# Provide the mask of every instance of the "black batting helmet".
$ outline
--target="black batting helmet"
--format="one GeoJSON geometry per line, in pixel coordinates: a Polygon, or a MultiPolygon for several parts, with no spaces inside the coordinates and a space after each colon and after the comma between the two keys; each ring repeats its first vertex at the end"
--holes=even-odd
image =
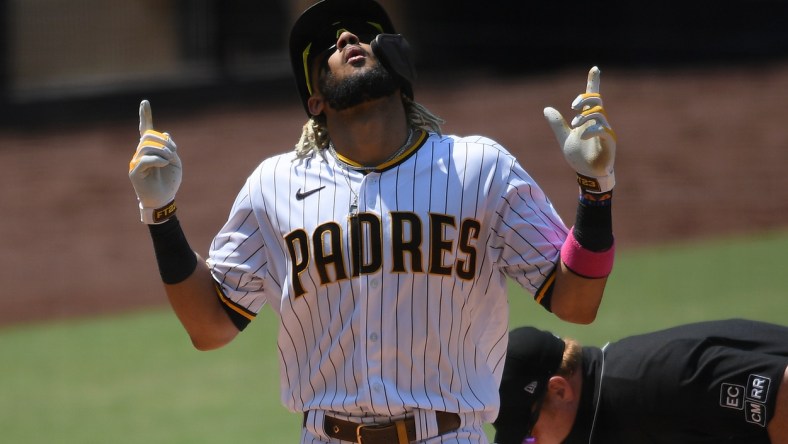
{"type": "Polygon", "coordinates": [[[363,41],[372,45],[373,51],[385,68],[397,75],[401,81],[404,93],[413,98],[411,83],[415,73],[407,42],[397,34],[389,16],[380,4],[373,0],[322,0],[307,8],[296,21],[291,30],[289,45],[291,64],[304,109],[309,113],[307,102],[312,93],[311,65],[317,57],[336,44],[339,35],[345,29],[357,35],[363,41]]]}

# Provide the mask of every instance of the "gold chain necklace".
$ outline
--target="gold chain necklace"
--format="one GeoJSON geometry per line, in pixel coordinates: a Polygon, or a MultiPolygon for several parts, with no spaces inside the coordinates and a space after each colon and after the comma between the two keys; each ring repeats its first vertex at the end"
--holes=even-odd
{"type": "MultiPolygon", "coordinates": [[[[340,158],[336,151],[332,141],[329,141],[328,148],[329,151],[344,168],[362,172],[368,172],[377,170],[379,166],[357,166],[349,164],[340,158]]],[[[382,162],[379,165],[385,164],[396,158],[406,151],[411,145],[413,140],[414,132],[412,128],[408,128],[408,136],[404,144],[399,148],[395,152],[382,162]]]]}
{"type": "Polygon", "coordinates": [[[359,197],[353,188],[349,175],[348,168],[342,167],[343,172],[343,176],[348,185],[349,190],[352,196],[352,200],[349,209],[349,213],[351,217],[356,216],[358,212],[358,205],[359,197]]]}
{"type": "MultiPolygon", "coordinates": [[[[348,170],[352,170],[364,173],[375,171],[378,166],[358,166],[352,165],[342,160],[337,153],[332,141],[329,141],[328,150],[343,170],[343,176],[348,185],[349,190],[352,196],[352,200],[348,210],[351,217],[356,216],[358,212],[359,194],[353,189],[348,170]]],[[[411,146],[414,134],[413,128],[408,128],[408,136],[405,142],[401,147],[384,161],[380,164],[385,164],[396,158],[406,151],[411,146]]]]}

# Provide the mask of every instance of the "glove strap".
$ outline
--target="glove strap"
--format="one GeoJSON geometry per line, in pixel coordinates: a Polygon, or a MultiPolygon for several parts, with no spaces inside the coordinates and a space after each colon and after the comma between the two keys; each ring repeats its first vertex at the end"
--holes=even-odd
{"type": "Polygon", "coordinates": [[[173,217],[177,209],[174,199],[162,207],[156,209],[144,208],[141,203],[139,204],[141,221],[149,225],[156,225],[164,222],[173,217]]]}
{"type": "Polygon", "coordinates": [[[612,171],[609,175],[602,177],[594,177],[583,175],[577,172],[577,178],[578,184],[583,192],[600,193],[611,191],[615,185],[615,177],[612,171]]]}

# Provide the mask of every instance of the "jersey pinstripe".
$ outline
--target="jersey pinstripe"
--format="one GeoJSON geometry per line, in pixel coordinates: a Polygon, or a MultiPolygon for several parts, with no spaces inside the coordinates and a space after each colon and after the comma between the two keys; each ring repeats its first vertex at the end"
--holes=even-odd
{"type": "Polygon", "coordinates": [[[349,168],[341,159],[326,151],[301,160],[291,152],[267,159],[251,174],[235,201],[228,220],[211,245],[208,262],[228,305],[251,320],[266,304],[278,313],[281,320],[277,338],[283,403],[291,411],[324,410],[357,415],[399,415],[415,408],[460,412],[478,412],[487,422],[495,419],[498,410],[497,387],[501,375],[507,338],[508,311],[506,275],[534,295],[552,272],[568,230],[540,188],[507,150],[491,139],[477,136],[464,138],[423,133],[401,157],[382,169],[364,173],[349,168]]]}

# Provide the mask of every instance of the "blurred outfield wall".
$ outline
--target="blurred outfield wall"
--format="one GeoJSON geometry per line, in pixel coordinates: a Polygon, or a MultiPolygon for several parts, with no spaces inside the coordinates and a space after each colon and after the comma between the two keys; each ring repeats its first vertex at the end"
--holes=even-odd
{"type": "MultiPolygon", "coordinates": [[[[158,93],[158,103],[192,107],[207,100],[267,100],[284,95],[289,100],[295,96],[287,55],[287,36],[292,21],[313,0],[0,0],[0,126],[113,116],[116,100],[158,93]]],[[[622,0],[587,2],[576,0],[554,2],[443,0],[381,0],[399,29],[412,42],[420,73],[487,72],[493,74],[526,74],[570,65],[623,64],[636,67],[677,63],[715,63],[788,57],[788,0],[742,0],[736,1],[674,0],[646,3],[622,0]]]]}

